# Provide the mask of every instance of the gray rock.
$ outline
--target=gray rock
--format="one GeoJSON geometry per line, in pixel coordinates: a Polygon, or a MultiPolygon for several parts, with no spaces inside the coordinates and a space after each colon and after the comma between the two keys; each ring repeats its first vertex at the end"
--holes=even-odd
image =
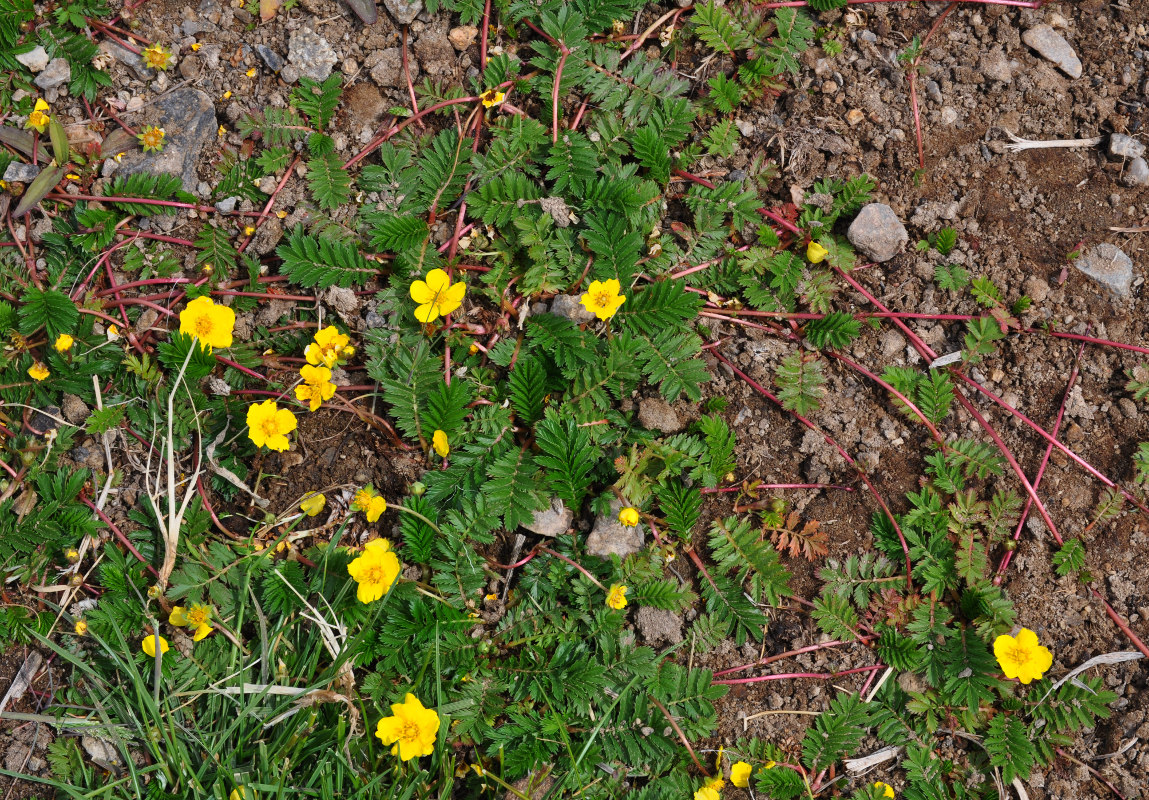
{"type": "Polygon", "coordinates": [[[594,314],[588,311],[580,302],[580,295],[573,295],[559,294],[552,299],[550,307],[550,313],[560,316],[579,324],[590,322],[596,318],[594,314]]]}
{"type": "Polygon", "coordinates": [[[134,174],[144,172],[152,174],[168,173],[180,175],[184,191],[194,193],[197,186],[196,165],[203,147],[215,140],[218,125],[212,100],[205,92],[189,87],[173,90],[156,101],[153,106],[158,115],[154,124],[165,129],[166,145],[162,152],[145,154],[140,150],[130,150],[124,155],[119,171],[123,174],[134,174]]]}
{"type": "Polygon", "coordinates": [[[424,70],[431,75],[446,75],[451,73],[457,61],[456,51],[445,32],[437,31],[425,31],[416,42],[414,46],[415,53],[424,70]]]}
{"type": "Polygon", "coordinates": [[[464,51],[474,43],[479,33],[478,28],[472,25],[467,25],[454,28],[449,32],[448,37],[455,49],[459,51],[464,51]]]}
{"type": "Polygon", "coordinates": [[[1041,56],[1055,64],[1063,72],[1073,79],[1080,78],[1082,74],[1082,64],[1072,46],[1048,24],[1040,24],[1026,31],[1021,38],[1024,43],[1038,52],[1041,56]]]}
{"type": "Polygon", "coordinates": [[[909,239],[906,229],[892,209],[886,204],[873,203],[863,207],[847,231],[848,240],[866,257],[876,262],[885,262],[894,257],[909,239]]]}
{"type": "Polygon", "coordinates": [[[42,72],[35,78],[34,83],[40,88],[46,90],[60,86],[71,79],[71,68],[69,62],[63,58],[55,58],[50,61],[42,72]]]}
{"type": "Polygon", "coordinates": [[[15,59],[29,69],[32,73],[39,73],[48,66],[49,60],[46,50],[41,46],[38,45],[30,51],[16,56],[15,59]]]}
{"type": "Polygon", "coordinates": [[[610,515],[596,517],[593,528],[586,540],[586,547],[589,554],[605,558],[615,555],[622,559],[641,550],[644,542],[643,526],[641,523],[633,528],[624,526],[617,519],[622,506],[617,499],[612,501],[610,515]]]}
{"type": "Polygon", "coordinates": [[[7,167],[3,175],[3,180],[10,182],[31,183],[39,174],[41,170],[38,166],[17,161],[13,161],[7,167]]]}
{"type": "Polygon", "coordinates": [[[1133,265],[1131,259],[1120,249],[1108,242],[1097,245],[1073,262],[1075,268],[1094,280],[1118,297],[1129,298],[1133,276],[1133,265]]]}
{"type": "Polygon", "coordinates": [[[352,325],[358,318],[361,302],[353,289],[336,286],[332,286],[322,292],[320,296],[323,302],[337,313],[348,325],[352,325]]]}
{"type": "Polygon", "coordinates": [[[288,60],[297,67],[301,75],[305,76],[320,82],[330,76],[332,69],[339,59],[337,55],[325,39],[309,28],[303,27],[291,32],[288,47],[288,60]]]}
{"type": "Polygon", "coordinates": [[[644,606],[637,611],[635,621],[639,631],[647,645],[656,646],[666,644],[677,644],[683,640],[682,626],[684,621],[680,615],[668,610],[644,606]]]}
{"type": "Polygon", "coordinates": [[[1144,158],[1138,157],[1129,161],[1122,177],[1122,181],[1126,186],[1135,187],[1139,187],[1149,185],[1149,165],[1144,158]]]}
{"type": "Polygon", "coordinates": [[[423,11],[423,4],[422,0],[384,0],[384,6],[397,23],[402,25],[409,24],[423,11]]]}
{"type": "Polygon", "coordinates": [[[1138,158],[1144,156],[1146,151],[1146,145],[1130,136],[1115,133],[1111,135],[1110,140],[1109,151],[1112,156],[1123,158],[1138,158]]]}
{"type": "Polygon", "coordinates": [[[388,319],[373,308],[368,310],[364,318],[364,322],[367,329],[385,328],[388,324],[388,319]]]}
{"type": "Polygon", "coordinates": [[[297,82],[300,76],[300,70],[293,64],[289,63],[284,66],[279,74],[280,79],[284,81],[286,84],[291,85],[297,82]]]}
{"type": "Polygon", "coordinates": [[[62,404],[62,413],[65,419],[74,425],[82,425],[87,419],[90,414],[90,409],[80,397],[72,394],[64,394],[62,404]]]}
{"type": "Polygon", "coordinates": [[[1013,71],[1009,60],[1001,49],[994,49],[982,55],[979,64],[979,68],[984,76],[989,80],[1010,83],[1013,76],[1013,71]]]}
{"type": "Polygon", "coordinates": [[[230,196],[214,204],[216,209],[221,213],[230,213],[234,211],[237,204],[240,199],[238,196],[230,196]]]}
{"type": "Polygon", "coordinates": [[[638,416],[639,421],[645,428],[659,431],[666,434],[671,434],[682,430],[683,425],[677,413],[665,400],[660,397],[646,398],[640,401],[638,416]]]}
{"type": "MultiPolygon", "coordinates": [[[[399,48],[388,48],[379,52],[377,61],[370,71],[371,79],[380,87],[398,88],[405,85],[402,68],[402,55],[399,48]]],[[[416,62],[411,58],[409,65],[412,69],[412,80],[415,76],[416,62]]]]}
{"type": "Polygon", "coordinates": [[[263,44],[257,44],[254,48],[259,56],[268,67],[275,73],[279,73],[285,65],[285,59],[269,47],[263,44]]]}
{"type": "Polygon", "coordinates": [[[574,516],[573,510],[567,508],[561,499],[553,498],[549,507],[543,510],[535,512],[531,521],[522,525],[526,529],[537,534],[553,537],[563,534],[570,529],[574,516]]]}
{"type": "Polygon", "coordinates": [[[156,72],[145,65],[141,57],[135,53],[110,40],[103,40],[99,46],[102,51],[131,70],[139,80],[149,81],[155,77],[156,72]]]}

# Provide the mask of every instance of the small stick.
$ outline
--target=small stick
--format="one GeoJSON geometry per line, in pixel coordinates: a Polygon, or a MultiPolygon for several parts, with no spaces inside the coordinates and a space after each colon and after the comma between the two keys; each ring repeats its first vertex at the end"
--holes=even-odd
{"type": "Polygon", "coordinates": [[[1016,136],[1007,130],[1007,134],[1012,141],[1004,146],[1011,152],[1017,152],[1032,149],[1091,147],[1096,146],[1102,142],[1103,138],[1099,136],[1090,138],[1042,140],[1031,140],[1016,136]]]}

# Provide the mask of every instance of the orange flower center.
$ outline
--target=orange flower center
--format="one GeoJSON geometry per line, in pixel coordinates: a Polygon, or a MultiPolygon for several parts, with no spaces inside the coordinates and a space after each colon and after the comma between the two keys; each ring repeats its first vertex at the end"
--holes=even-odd
{"type": "Polygon", "coordinates": [[[367,570],[365,578],[367,583],[380,584],[387,583],[387,577],[384,568],[380,565],[373,565],[367,570]]]}
{"type": "Polygon", "coordinates": [[[210,317],[205,314],[196,318],[194,327],[197,335],[200,339],[205,338],[211,334],[214,326],[210,317]]]}
{"type": "Polygon", "coordinates": [[[593,300],[598,307],[605,308],[609,307],[613,296],[608,291],[601,291],[594,296],[593,300]]]}
{"type": "Polygon", "coordinates": [[[405,741],[414,741],[418,739],[419,733],[419,727],[413,723],[409,722],[401,729],[400,738],[405,741]]]}
{"type": "Polygon", "coordinates": [[[262,421],[261,428],[265,436],[272,437],[278,435],[278,424],[274,417],[270,417],[262,421]]]}

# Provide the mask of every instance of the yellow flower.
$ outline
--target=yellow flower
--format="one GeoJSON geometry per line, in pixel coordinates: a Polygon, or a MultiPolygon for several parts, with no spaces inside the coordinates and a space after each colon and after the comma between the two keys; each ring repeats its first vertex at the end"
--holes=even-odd
{"type": "Polygon", "coordinates": [[[807,250],[807,259],[812,263],[819,263],[823,261],[828,254],[830,252],[816,241],[811,240],[808,245],[807,250]]]}
{"type": "Polygon", "coordinates": [[[319,514],[325,506],[326,502],[325,494],[312,494],[303,500],[300,505],[301,510],[311,518],[319,514]]]}
{"type": "Polygon", "coordinates": [[[190,48],[193,52],[197,52],[202,48],[202,44],[197,42],[190,44],[190,48]]]}
{"type": "Polygon", "coordinates": [[[114,324],[110,324],[107,330],[107,336],[110,341],[116,341],[119,337],[119,330],[118,326],[114,324]]]}
{"type": "Polygon", "coordinates": [[[307,346],[304,354],[308,363],[315,366],[322,365],[330,369],[341,361],[342,352],[348,345],[350,338],[347,334],[341,334],[335,326],[329,326],[315,333],[313,342],[307,346]]]}
{"type": "Polygon", "coordinates": [[[750,764],[744,761],[739,761],[732,765],[730,775],[731,783],[736,787],[743,788],[747,788],[749,784],[749,779],[752,772],[752,768],[750,764]]]}
{"type": "Polygon", "coordinates": [[[79,562],[81,559],[79,551],[74,548],[68,548],[64,554],[67,561],[74,564],[79,562]]]}
{"type": "Polygon", "coordinates": [[[50,375],[50,372],[42,362],[36,361],[28,370],[28,375],[36,381],[42,381],[50,375]]]}
{"type": "Polygon", "coordinates": [[[435,452],[441,457],[446,458],[450,451],[449,441],[445,432],[441,430],[436,430],[432,437],[432,446],[435,452]]]}
{"type": "Polygon", "coordinates": [[[44,112],[49,109],[49,105],[41,98],[36,101],[33,112],[30,115],[25,125],[25,129],[34,129],[40,133],[44,133],[50,122],[50,116],[44,112]]]}
{"type": "Polygon", "coordinates": [[[122,151],[113,156],[113,160],[118,163],[122,163],[123,158],[127,153],[122,151]]]}
{"type": "Polygon", "coordinates": [[[720,775],[715,777],[706,782],[705,786],[719,792],[726,785],[724,780],[720,775]]]}
{"type": "Polygon", "coordinates": [[[136,136],[144,152],[159,152],[163,150],[165,143],[165,129],[149,124],[143,131],[136,136]]]}
{"type": "Polygon", "coordinates": [[[355,508],[364,512],[369,523],[375,523],[387,507],[386,500],[375,492],[374,488],[369,485],[355,494],[352,505],[355,508]]]}
{"type": "Polygon", "coordinates": [[[224,100],[230,99],[232,95],[232,91],[231,90],[227,90],[221,95],[221,99],[224,100]]]}
{"type": "Polygon", "coordinates": [[[363,554],[348,564],[348,573],[357,583],[357,599],[363,603],[370,603],[382,597],[389,591],[400,572],[400,564],[397,555],[391,550],[389,541],[385,539],[375,539],[366,544],[363,554]]]}
{"type": "Polygon", "coordinates": [[[440,724],[439,716],[435,710],[425,708],[413,694],[407,693],[402,704],[391,704],[392,716],[380,719],[377,726],[376,735],[384,745],[393,745],[391,752],[405,761],[432,753],[440,724]]]}
{"type": "Polygon", "coordinates": [[[226,134],[226,129],[224,125],[220,125],[217,131],[218,138],[223,138],[226,134]]]}
{"type": "Polygon", "coordinates": [[[81,636],[86,634],[88,630],[88,624],[85,620],[81,619],[75,622],[74,627],[74,631],[76,634],[81,636]]]}
{"type": "Polygon", "coordinates": [[[298,400],[309,404],[310,410],[314,412],[320,407],[323,401],[332,399],[337,388],[331,380],[331,370],[326,367],[308,365],[301,367],[300,373],[304,383],[295,387],[295,393],[298,400]]]}
{"type": "Polygon", "coordinates": [[[426,279],[413,282],[409,290],[410,296],[418,305],[415,311],[415,318],[422,323],[429,323],[442,316],[448,315],[460,306],[466,290],[465,284],[461,282],[451,285],[449,276],[444,270],[434,269],[427,274],[426,279]]]}
{"type": "Polygon", "coordinates": [[[81,180],[79,174],[69,173],[64,176],[70,180],[77,181],[81,180]]]}
{"type": "Polygon", "coordinates": [[[493,88],[481,93],[480,99],[484,107],[490,108],[500,104],[505,101],[505,93],[493,88]]]}
{"type": "Polygon", "coordinates": [[[142,54],[146,67],[163,71],[168,70],[173,54],[165,49],[158,43],[150,46],[143,51],[142,54]]]}
{"type": "Polygon", "coordinates": [[[249,800],[249,796],[247,792],[246,787],[241,785],[230,792],[229,796],[229,800],[249,800]]]}
{"type": "Polygon", "coordinates": [[[254,77],[256,75],[257,71],[255,67],[251,67],[246,73],[246,76],[250,78],[254,77]]]}
{"type": "Polygon", "coordinates": [[[248,410],[247,421],[251,441],[258,447],[265,446],[274,451],[286,451],[289,446],[287,434],[296,429],[297,423],[295,416],[290,410],[279,408],[274,400],[268,400],[261,403],[251,405],[248,410]]]}
{"type": "Polygon", "coordinates": [[[479,352],[478,344],[472,343],[468,350],[468,354],[473,356],[479,352]]]}
{"type": "Polygon", "coordinates": [[[180,627],[194,628],[193,640],[198,642],[214,631],[210,622],[211,612],[211,607],[203,604],[192,604],[189,608],[173,606],[169,619],[169,624],[180,627]]]}
{"type": "Polygon", "coordinates": [[[770,760],[766,763],[765,768],[766,770],[774,769],[776,766],[776,762],[772,760],[770,760]]]}
{"type": "Polygon", "coordinates": [[[180,314],[180,332],[198,338],[202,350],[217,347],[226,348],[232,345],[234,324],[236,319],[234,311],[229,307],[216,304],[208,296],[201,296],[192,300],[180,314]]]}
{"type": "Polygon", "coordinates": [[[70,350],[74,344],[74,340],[72,336],[68,334],[60,334],[55,341],[54,347],[59,353],[64,353],[70,350]]]}
{"type": "Polygon", "coordinates": [[[284,219],[288,216],[287,212],[283,210],[275,211],[276,216],[280,219],[284,219]]]}
{"type": "Polygon", "coordinates": [[[1037,634],[1026,628],[1022,628],[1016,638],[1008,635],[998,636],[994,643],[994,653],[1007,679],[1018,678],[1022,684],[1029,684],[1032,680],[1039,679],[1052,665],[1052,655],[1049,649],[1039,644],[1037,634]]]}
{"type": "Polygon", "coordinates": [[[607,320],[614,316],[620,306],[626,301],[626,297],[620,294],[621,288],[619,281],[615,279],[611,279],[604,282],[596,281],[592,282],[588,288],[587,292],[582,295],[580,302],[588,312],[595,314],[601,320],[607,320]]]}
{"type": "Polygon", "coordinates": [[[637,509],[629,506],[621,509],[618,516],[619,522],[626,527],[634,527],[638,525],[639,521],[639,513],[637,509]]]}
{"type": "Polygon", "coordinates": [[[720,795],[717,790],[709,786],[704,786],[694,792],[693,800],[720,800],[720,795]]]}
{"type": "Polygon", "coordinates": [[[142,650],[149,658],[156,658],[156,642],[158,641],[161,654],[168,652],[170,648],[167,640],[157,634],[145,638],[142,643],[142,650]]]}
{"type": "Polygon", "coordinates": [[[895,793],[893,789],[889,784],[879,781],[873,784],[874,788],[882,790],[882,796],[891,799],[895,798],[895,793]]]}
{"type": "Polygon", "coordinates": [[[628,590],[628,586],[617,584],[612,584],[609,590],[606,602],[607,606],[613,609],[618,610],[624,609],[627,605],[626,594],[628,590]]]}

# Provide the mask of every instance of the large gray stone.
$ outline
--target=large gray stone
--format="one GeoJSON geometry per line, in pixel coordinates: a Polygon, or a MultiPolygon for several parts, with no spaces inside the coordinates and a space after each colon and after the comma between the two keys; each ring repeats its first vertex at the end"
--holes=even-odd
{"type": "Polygon", "coordinates": [[[1082,74],[1082,64],[1072,46],[1048,24],[1041,24],[1027,30],[1022,36],[1023,42],[1036,51],[1043,57],[1053,63],[1067,75],[1074,79],[1080,78],[1082,74]]]}
{"type": "Polygon", "coordinates": [[[422,0],[384,0],[384,6],[397,23],[403,25],[412,23],[418,15],[423,9],[423,4],[422,0]]]}
{"type": "Polygon", "coordinates": [[[1109,151],[1111,155],[1120,158],[1136,158],[1144,156],[1146,151],[1146,145],[1130,136],[1115,133],[1111,135],[1110,140],[1109,151]]]}
{"type": "Polygon", "coordinates": [[[147,121],[164,129],[166,135],[164,150],[158,153],[145,153],[141,150],[129,150],[124,156],[119,170],[120,174],[134,174],[144,172],[152,174],[170,173],[180,175],[184,191],[195,193],[197,184],[196,165],[204,146],[215,140],[218,125],[212,100],[205,92],[185,86],[161,97],[153,104],[157,113],[155,119],[147,121]]]}
{"type": "Polygon", "coordinates": [[[885,262],[894,257],[909,239],[906,229],[892,209],[886,204],[873,203],[863,207],[847,231],[848,240],[866,257],[875,262],[885,262]]]}
{"type": "Polygon", "coordinates": [[[1149,165],[1143,157],[1138,157],[1130,160],[1126,165],[1122,180],[1125,185],[1131,187],[1140,187],[1149,185],[1149,165]]]}
{"type": "Polygon", "coordinates": [[[593,528],[586,540],[586,547],[589,554],[607,558],[615,554],[621,559],[638,552],[643,548],[644,541],[643,524],[632,527],[623,526],[617,518],[622,506],[618,500],[613,500],[609,515],[601,515],[596,518],[593,528]]]}
{"type": "Polygon", "coordinates": [[[18,161],[11,161],[2,176],[4,181],[10,182],[31,183],[39,174],[41,170],[39,166],[18,161]]]}
{"type": "Polygon", "coordinates": [[[587,323],[595,319],[595,315],[587,310],[580,302],[580,295],[572,295],[560,294],[553,298],[550,305],[550,313],[563,317],[577,324],[587,323]]]}
{"type": "Polygon", "coordinates": [[[574,516],[573,511],[567,508],[561,499],[553,498],[549,507],[543,510],[534,512],[532,519],[529,523],[525,523],[521,526],[536,534],[553,537],[565,533],[571,526],[574,516]]]}
{"type": "Polygon", "coordinates": [[[1102,243],[1094,247],[1073,262],[1074,267],[1101,285],[1117,297],[1126,298],[1130,296],[1133,277],[1133,265],[1131,259],[1120,249],[1109,243],[1102,243]]]}
{"type": "Polygon", "coordinates": [[[301,27],[290,34],[288,49],[288,59],[299,71],[302,75],[320,82],[330,76],[333,67],[338,61],[338,56],[325,39],[309,28],[301,27]]]}
{"type": "Polygon", "coordinates": [[[37,45],[31,51],[15,56],[15,59],[29,69],[32,73],[39,73],[48,66],[49,60],[46,50],[41,46],[37,45]]]}
{"type": "Polygon", "coordinates": [[[34,83],[40,88],[46,90],[60,86],[71,79],[71,68],[69,62],[63,58],[55,58],[50,61],[42,72],[34,79],[34,83]]]}

